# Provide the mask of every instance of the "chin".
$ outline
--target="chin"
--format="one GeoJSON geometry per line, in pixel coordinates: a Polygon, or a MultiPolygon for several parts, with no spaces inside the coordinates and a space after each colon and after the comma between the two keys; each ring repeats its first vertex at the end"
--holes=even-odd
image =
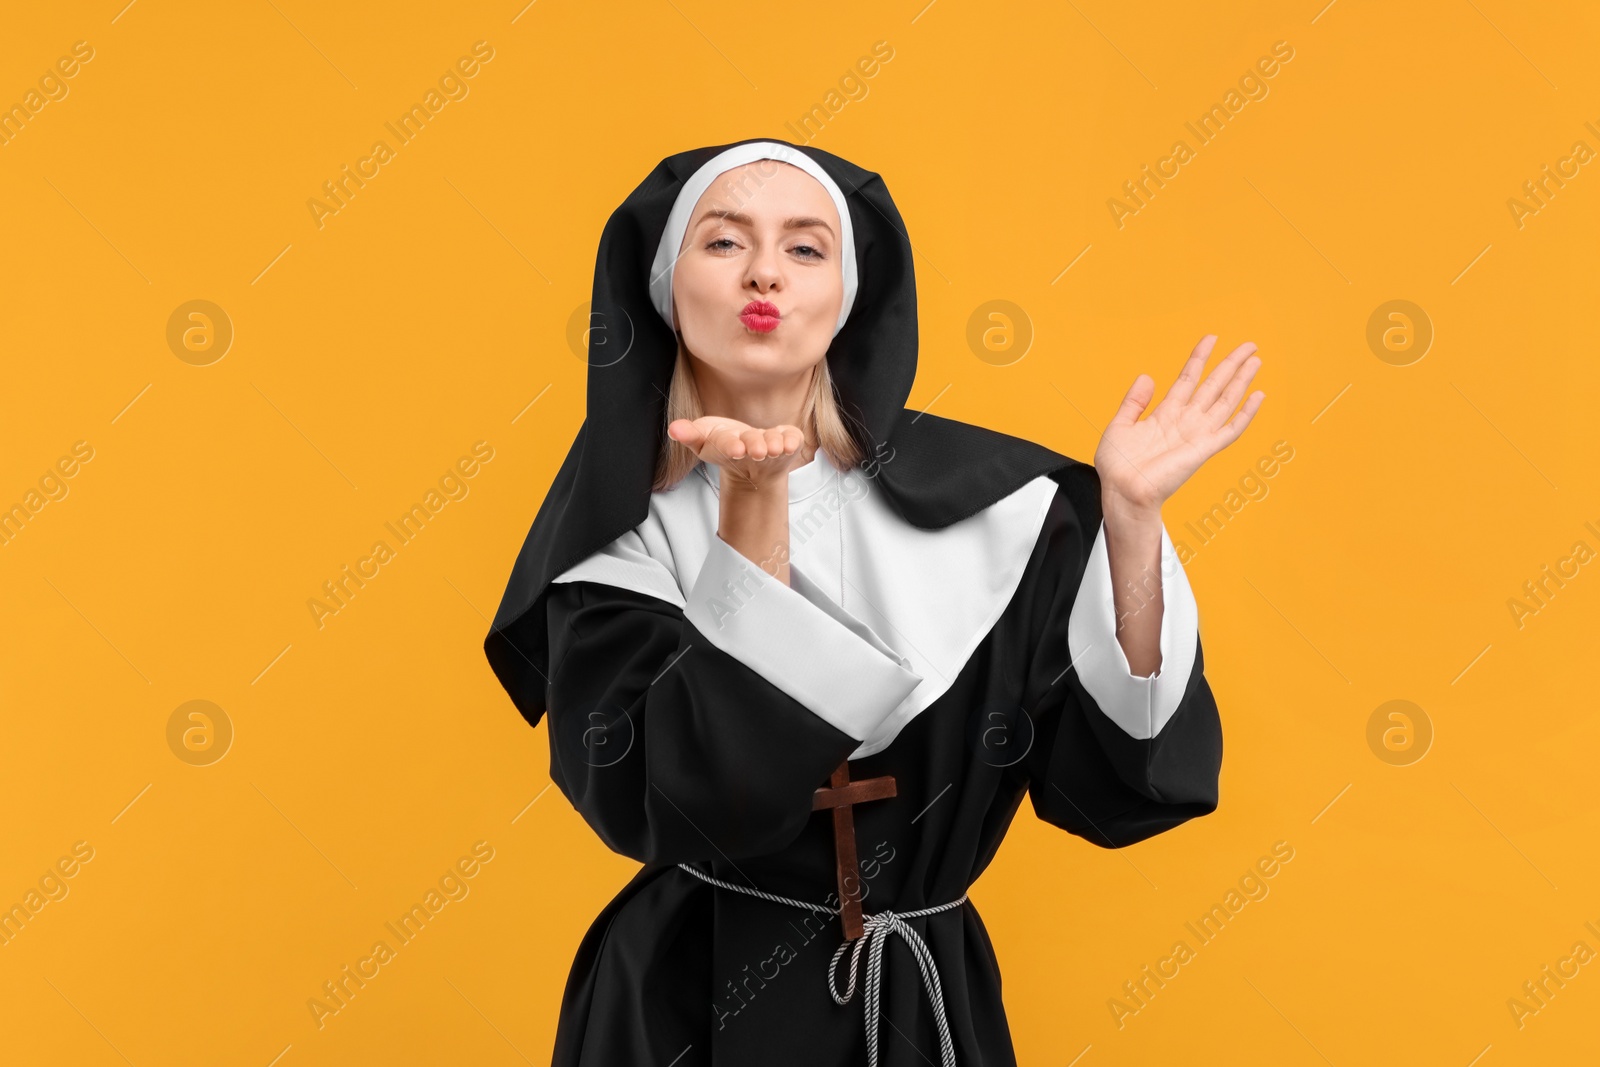
{"type": "Polygon", "coordinates": [[[723,358],[716,362],[719,369],[728,374],[796,374],[807,369],[817,361],[793,350],[793,346],[775,337],[777,330],[767,335],[744,330],[732,339],[723,350],[723,358]]]}

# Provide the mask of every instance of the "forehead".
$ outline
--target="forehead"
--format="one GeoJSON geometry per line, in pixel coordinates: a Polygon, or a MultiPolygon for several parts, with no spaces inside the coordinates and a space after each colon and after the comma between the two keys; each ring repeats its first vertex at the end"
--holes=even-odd
{"type": "Polygon", "coordinates": [[[733,168],[717,176],[699,199],[690,217],[691,228],[698,223],[704,212],[713,208],[740,211],[759,221],[763,218],[777,220],[795,215],[811,215],[827,220],[836,235],[839,231],[839,216],[832,197],[820,182],[799,168],[778,160],[759,160],[733,168]]]}

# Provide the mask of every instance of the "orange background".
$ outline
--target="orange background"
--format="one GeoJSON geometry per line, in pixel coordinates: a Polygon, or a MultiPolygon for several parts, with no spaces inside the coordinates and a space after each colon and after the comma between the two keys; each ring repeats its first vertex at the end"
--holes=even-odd
{"type": "Polygon", "coordinates": [[[1600,180],[1592,160],[1520,226],[1507,203],[1581,142],[1600,150],[1599,12],[1576,2],[1120,4],[846,4],[778,15],[731,3],[326,5],[287,0],[227,6],[115,0],[10,11],[0,43],[0,104],[20,102],[79,40],[94,53],[0,150],[4,223],[0,506],[55,492],[0,549],[5,720],[0,906],[22,901],[79,841],[93,854],[0,950],[0,1021],[10,1063],[548,1063],[561,990],[580,935],[636,865],[607,851],[549,781],[546,728],[527,729],[479,649],[516,552],[583,415],[585,366],[568,344],[605,218],[661,157],[758,135],[807,141],[884,175],[916,244],[923,353],[911,404],[1091,457],[1100,428],[1138,372],[1166,388],[1201,335],[1260,345],[1266,403],[1245,437],[1204,466],[1165,508],[1173,539],[1185,542],[1226,743],[1219,812],[1124,851],[1104,851],[1021,814],[996,862],[971,891],[996,944],[1021,1063],[1562,1064],[1592,1055],[1600,969],[1591,959],[1520,1026],[1507,1003],[1582,943],[1600,951],[1592,686],[1600,575],[1591,557],[1520,627],[1507,603],[1581,542],[1600,549],[1593,328],[1600,180]],[[491,853],[426,929],[320,1028],[306,1005],[482,841],[491,853]],[[307,206],[480,40],[493,50],[453,100],[320,227],[307,206]],[[318,623],[307,606],[478,443],[493,454],[346,605],[318,623]],[[1185,930],[1281,840],[1294,854],[1210,945],[1185,930]],[[1294,52],[1209,145],[1186,130],[1282,40],[1294,52]],[[1294,453],[1203,547],[1183,528],[1229,495],[1279,440],[1294,453]],[[1435,332],[1427,353],[1368,345],[1368,319],[1389,300],[1412,301],[1435,332]],[[1195,155],[1120,228],[1106,203],[1183,138],[1195,155]],[[192,299],[220,307],[234,338],[218,351],[168,344],[169,319],[192,299]],[[1108,1002],[1183,939],[1195,956],[1119,1027],[1108,1002]],[[1389,700],[1411,701],[1432,747],[1369,745],[1369,719],[1389,700]],[[973,314],[994,299],[1019,308],[997,337],[1032,335],[1025,354],[969,347],[973,314]],[[176,710],[208,700],[221,760],[168,739],[176,710]],[[867,79],[847,76],[880,40],[894,53],[867,79]],[[80,440],[93,454],[57,482],[48,475],[80,440]],[[834,104],[809,134],[787,124],[834,104]]]}

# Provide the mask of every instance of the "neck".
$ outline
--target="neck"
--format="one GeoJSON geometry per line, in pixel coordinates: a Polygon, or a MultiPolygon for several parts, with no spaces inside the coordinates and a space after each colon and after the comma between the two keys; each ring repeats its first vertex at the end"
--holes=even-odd
{"type": "Polygon", "coordinates": [[[766,429],[788,424],[799,428],[803,435],[801,463],[809,462],[815,454],[817,446],[813,414],[808,408],[814,375],[819,369],[814,366],[794,375],[781,378],[766,377],[734,380],[719,372],[708,364],[692,356],[696,386],[704,412],[737,420],[753,428],[766,429]]]}

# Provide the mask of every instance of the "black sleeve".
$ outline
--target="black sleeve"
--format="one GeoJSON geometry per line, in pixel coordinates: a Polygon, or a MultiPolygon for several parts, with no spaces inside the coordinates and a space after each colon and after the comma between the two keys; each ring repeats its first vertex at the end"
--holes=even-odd
{"type": "Polygon", "coordinates": [[[1056,495],[1028,571],[1032,592],[1030,635],[1035,635],[1024,691],[1024,705],[1035,731],[1025,762],[1030,800],[1039,818],[1102,847],[1115,848],[1138,842],[1217,809],[1222,746],[1219,712],[1203,672],[1203,657],[1197,635],[1193,665],[1178,708],[1150,739],[1136,738],[1105,713],[1085,688],[1069,651],[1068,623],[1101,521],[1097,482],[1090,467],[1086,482],[1056,495]]]}
{"type": "MultiPolygon", "coordinates": [[[[596,582],[574,581],[551,585],[547,600],[550,669],[547,696],[552,779],[609,848],[645,863],[756,856],[782,849],[799,835],[812,813],[813,793],[860,742],[709,641],[678,606],[642,593],[596,582]]],[[[793,654],[809,654],[802,644],[793,654]]]]}

